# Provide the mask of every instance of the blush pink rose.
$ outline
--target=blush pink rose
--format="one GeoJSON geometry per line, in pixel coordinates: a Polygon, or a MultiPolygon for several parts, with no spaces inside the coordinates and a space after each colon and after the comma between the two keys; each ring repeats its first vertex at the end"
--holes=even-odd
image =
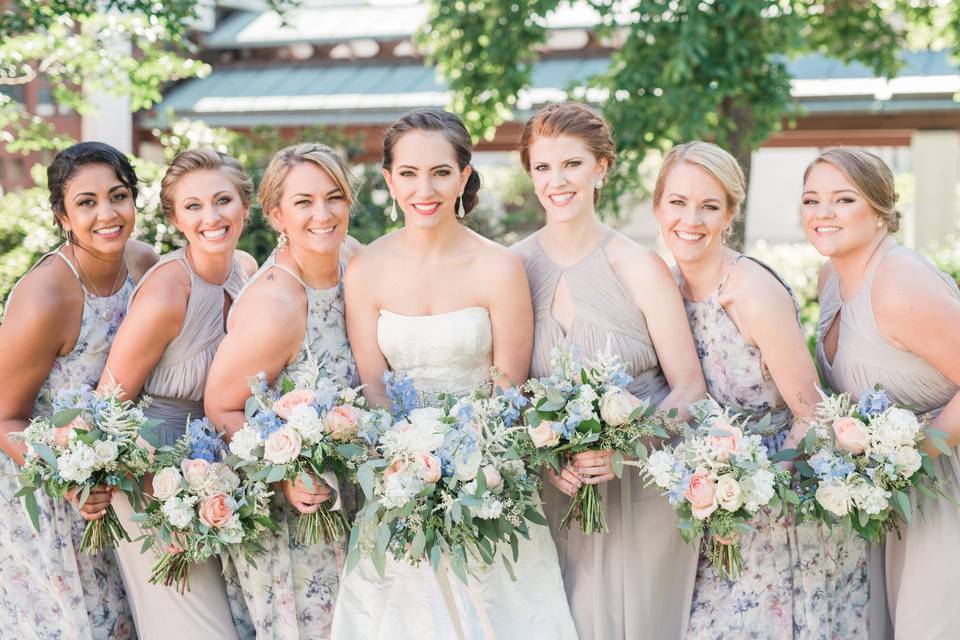
{"type": "Polygon", "coordinates": [[[710,427],[711,432],[722,432],[723,435],[710,435],[709,440],[713,446],[718,452],[718,459],[725,462],[729,459],[730,455],[736,453],[739,449],[743,436],[742,431],[723,419],[716,419],[710,427]]]}
{"type": "Polygon", "coordinates": [[[195,491],[203,487],[210,472],[211,465],[208,461],[201,459],[184,459],[181,463],[181,467],[183,474],[188,486],[195,491]]]}
{"type": "Polygon", "coordinates": [[[832,425],[836,440],[836,445],[841,449],[855,455],[863,453],[867,443],[868,438],[866,429],[862,422],[852,417],[842,417],[834,421],[832,425]]]}
{"type": "Polygon", "coordinates": [[[419,478],[426,483],[430,484],[435,483],[441,478],[441,465],[440,461],[435,455],[425,452],[420,452],[415,455],[415,459],[418,467],[417,473],[419,478]]]}
{"type": "Polygon", "coordinates": [[[324,418],[324,427],[334,440],[344,440],[349,438],[357,433],[359,423],[361,414],[355,407],[348,405],[340,405],[334,407],[324,418]]]}
{"type": "Polygon", "coordinates": [[[272,406],[274,412],[283,420],[289,420],[294,408],[301,405],[314,403],[315,397],[315,392],[308,390],[293,390],[280,397],[272,406]]]}
{"type": "Polygon", "coordinates": [[[300,455],[302,444],[302,437],[299,432],[289,426],[285,426],[272,433],[267,439],[264,448],[264,458],[268,461],[274,464],[285,464],[294,460],[300,455]]]}
{"type": "Polygon", "coordinates": [[[199,517],[202,522],[209,527],[214,528],[222,527],[228,523],[232,517],[234,512],[229,504],[227,495],[223,493],[217,493],[205,499],[201,505],[199,512],[199,517]]]}
{"type": "Polygon", "coordinates": [[[387,467],[384,472],[384,481],[395,475],[403,474],[407,470],[408,464],[406,460],[400,459],[396,460],[387,467]]]}
{"type": "Polygon", "coordinates": [[[695,473],[691,479],[689,485],[683,496],[691,503],[692,512],[693,516],[699,519],[704,519],[710,516],[717,508],[718,504],[715,485],[713,480],[706,473],[695,473]]]}

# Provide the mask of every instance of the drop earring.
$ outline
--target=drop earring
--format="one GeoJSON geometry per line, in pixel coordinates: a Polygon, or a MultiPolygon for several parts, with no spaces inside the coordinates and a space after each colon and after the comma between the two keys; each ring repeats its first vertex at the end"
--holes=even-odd
{"type": "Polygon", "coordinates": [[[277,238],[276,247],[276,251],[282,251],[288,244],[288,237],[284,231],[280,231],[277,238]]]}
{"type": "Polygon", "coordinates": [[[394,197],[392,204],[389,216],[391,221],[396,222],[398,218],[397,208],[396,204],[396,200],[394,197]]]}
{"type": "Polygon", "coordinates": [[[458,198],[458,204],[457,217],[461,219],[466,215],[463,202],[463,195],[461,194],[458,198]]]}

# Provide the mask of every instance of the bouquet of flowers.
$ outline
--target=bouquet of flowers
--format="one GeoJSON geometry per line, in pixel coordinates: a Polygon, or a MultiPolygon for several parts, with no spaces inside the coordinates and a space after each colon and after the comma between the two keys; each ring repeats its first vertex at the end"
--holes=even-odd
{"type": "Polygon", "coordinates": [[[942,432],[924,428],[926,423],[909,410],[894,405],[879,387],[862,395],[856,405],[849,394],[825,396],[817,408],[810,428],[798,447],[804,457],[795,464],[799,474],[800,516],[832,524],[837,521],[849,523],[864,539],[879,543],[888,531],[898,529],[898,517],[910,523],[912,512],[909,493],[913,488],[930,497],[943,494],[930,459],[919,445],[925,436],[944,454],[951,454],[942,432]]]}
{"type": "MultiPolygon", "coordinates": [[[[738,542],[739,535],[754,531],[749,521],[761,508],[797,502],[797,497],[789,488],[789,474],[769,459],[760,434],[744,434],[745,419],[739,419],[722,409],[717,402],[709,398],[691,406],[696,428],[688,428],[682,441],[673,447],[666,446],[652,453],[642,465],[641,472],[666,493],[679,518],[678,527],[684,540],[688,543],[704,533],[703,544],[715,572],[732,579],[739,575],[743,565],[738,542]]],[[[756,429],[763,430],[766,417],[756,429]]]]}
{"type": "MultiPolygon", "coordinates": [[[[360,435],[360,427],[367,419],[364,398],[357,389],[338,385],[320,375],[320,370],[314,361],[312,376],[301,376],[297,382],[285,378],[278,392],[269,388],[262,373],[251,381],[252,395],[246,406],[246,424],[230,439],[231,464],[254,481],[274,482],[299,479],[309,490],[325,474],[334,473],[337,478],[346,478],[350,470],[363,456],[367,444],[360,435]]],[[[313,514],[299,514],[296,536],[297,541],[311,544],[341,540],[346,535],[347,525],[342,512],[333,509],[332,498],[313,514]]]]}
{"type": "MultiPolygon", "coordinates": [[[[467,581],[468,554],[488,565],[495,561],[498,543],[509,543],[516,560],[520,535],[528,537],[526,520],[547,524],[538,509],[538,478],[528,474],[515,442],[525,431],[519,424],[520,410],[527,401],[517,389],[499,390],[479,389],[457,400],[451,397],[441,398],[442,407],[413,408],[416,397],[409,379],[389,372],[385,379],[394,410],[394,421],[368,433],[378,456],[361,464],[355,474],[367,501],[354,522],[346,565],[349,572],[363,556],[368,556],[382,576],[388,551],[397,560],[407,559],[412,565],[428,558],[436,571],[445,557],[460,580],[467,581]]],[[[509,572],[513,573],[509,558],[501,552],[501,558],[509,572]]]]}
{"type": "Polygon", "coordinates": [[[184,435],[173,445],[158,448],[155,453],[152,485],[154,498],[142,513],[134,514],[133,519],[151,533],[143,535],[143,553],[159,542],[164,550],[152,568],[151,583],[175,586],[182,593],[189,588],[189,571],[191,564],[203,562],[225,550],[228,545],[239,545],[249,559],[262,549],[256,540],[264,529],[275,529],[275,524],[269,519],[269,499],[272,494],[265,483],[240,478],[223,460],[227,451],[222,436],[204,419],[190,422],[184,435]]]}
{"type": "MultiPolygon", "coordinates": [[[[598,354],[594,360],[582,363],[577,348],[572,347],[565,349],[555,349],[552,355],[552,372],[550,376],[528,381],[523,388],[531,397],[532,406],[525,412],[528,440],[522,451],[533,469],[546,464],[558,473],[565,457],[588,450],[613,450],[612,464],[616,476],[621,477],[626,456],[645,457],[648,449],[642,439],[654,437],[665,438],[682,427],[676,412],[657,412],[651,403],[636,399],[625,390],[631,379],[619,358],[611,354],[598,354]]],[[[596,485],[585,484],[579,489],[560,524],[567,528],[572,520],[578,520],[584,534],[607,531],[602,501],[596,485]]]]}
{"type": "MultiPolygon", "coordinates": [[[[79,503],[83,505],[94,487],[100,485],[117,487],[128,494],[133,504],[139,504],[142,492],[138,481],[149,467],[149,450],[138,443],[137,437],[141,429],[154,423],[146,418],[141,409],[149,400],[144,400],[139,404],[120,399],[120,387],[116,387],[99,396],[88,389],[69,389],[59,392],[53,400],[53,416],[34,418],[19,436],[28,447],[20,480],[22,488],[17,495],[24,496],[26,509],[35,527],[40,528],[38,506],[34,492],[41,488],[51,497],[61,499],[70,491],[79,491],[79,503]]],[[[102,518],[87,522],[80,544],[81,553],[95,554],[107,548],[114,548],[119,540],[130,540],[111,504],[102,518]]]]}

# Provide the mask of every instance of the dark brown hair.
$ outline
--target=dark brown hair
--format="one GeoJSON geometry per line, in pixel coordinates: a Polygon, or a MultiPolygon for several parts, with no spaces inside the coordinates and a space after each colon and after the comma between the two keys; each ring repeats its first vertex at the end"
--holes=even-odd
{"type": "Polygon", "coordinates": [[[138,194],[138,179],[132,166],[126,155],[110,145],[99,142],[82,142],[71,146],[59,152],[47,168],[47,182],[49,193],[49,200],[53,211],[55,224],[62,229],[62,218],[66,216],[65,201],[65,192],[67,184],[74,176],[80,167],[85,165],[102,164],[111,166],[119,181],[130,191],[134,202],[138,194]]]}

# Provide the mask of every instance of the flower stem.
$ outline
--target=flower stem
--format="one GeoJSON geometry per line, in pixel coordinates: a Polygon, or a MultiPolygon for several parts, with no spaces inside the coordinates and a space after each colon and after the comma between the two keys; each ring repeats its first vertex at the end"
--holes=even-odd
{"type": "Polygon", "coordinates": [[[300,544],[332,543],[343,539],[347,532],[347,525],[344,515],[339,511],[331,512],[326,504],[312,514],[301,514],[298,518],[298,522],[295,539],[300,544]]]}
{"type": "Polygon", "coordinates": [[[95,555],[108,548],[115,548],[121,539],[129,542],[130,538],[121,523],[112,505],[107,507],[106,513],[102,518],[87,522],[80,542],[80,552],[91,555],[95,555]]]}
{"type": "Polygon", "coordinates": [[[581,532],[585,535],[590,535],[594,533],[606,533],[608,529],[605,520],[603,504],[596,485],[583,485],[572,498],[570,506],[560,523],[561,528],[569,528],[571,520],[577,520],[581,526],[581,532]]]}

